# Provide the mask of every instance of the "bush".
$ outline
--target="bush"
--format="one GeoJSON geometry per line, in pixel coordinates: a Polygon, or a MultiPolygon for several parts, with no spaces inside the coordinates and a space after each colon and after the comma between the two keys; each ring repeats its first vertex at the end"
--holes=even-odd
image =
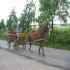
{"type": "Polygon", "coordinates": [[[70,31],[68,30],[60,30],[62,31],[58,30],[54,30],[53,34],[49,35],[47,39],[46,37],[45,46],[47,47],[48,45],[48,47],[61,49],[70,50],[70,31]]]}

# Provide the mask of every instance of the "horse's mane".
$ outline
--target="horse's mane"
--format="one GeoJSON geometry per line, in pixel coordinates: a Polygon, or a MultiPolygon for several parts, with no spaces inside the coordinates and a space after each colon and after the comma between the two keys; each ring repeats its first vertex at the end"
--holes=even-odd
{"type": "Polygon", "coordinates": [[[38,29],[37,31],[40,32],[44,31],[47,26],[47,30],[48,28],[48,23],[43,23],[38,29]]]}

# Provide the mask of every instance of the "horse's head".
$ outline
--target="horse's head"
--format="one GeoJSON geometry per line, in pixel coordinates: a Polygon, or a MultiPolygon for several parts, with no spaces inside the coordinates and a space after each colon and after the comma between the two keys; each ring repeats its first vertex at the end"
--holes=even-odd
{"type": "Polygon", "coordinates": [[[45,22],[42,26],[42,28],[44,32],[48,32],[48,21],[47,23],[45,22]]]}

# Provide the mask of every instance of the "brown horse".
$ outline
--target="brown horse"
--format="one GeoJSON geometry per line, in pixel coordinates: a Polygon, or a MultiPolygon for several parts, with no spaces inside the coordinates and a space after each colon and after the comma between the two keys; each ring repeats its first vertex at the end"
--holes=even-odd
{"type": "Polygon", "coordinates": [[[39,50],[39,56],[41,53],[40,52],[42,48],[42,53],[44,57],[44,48],[43,50],[44,44],[44,40],[46,33],[47,31],[48,33],[48,23],[44,23],[37,31],[31,31],[29,34],[29,38],[28,36],[29,40],[30,44],[29,42],[30,46],[29,50],[30,52],[32,42],[35,41],[39,41],[40,45],[39,50]]]}
{"type": "Polygon", "coordinates": [[[16,50],[18,48],[16,47],[20,44],[18,43],[22,41],[23,42],[25,38],[25,37],[24,33],[20,32],[18,35],[18,38],[15,31],[11,31],[13,32],[9,32],[7,35],[8,37],[8,46],[10,47],[12,42],[14,42],[13,46],[14,46],[16,50]]]}

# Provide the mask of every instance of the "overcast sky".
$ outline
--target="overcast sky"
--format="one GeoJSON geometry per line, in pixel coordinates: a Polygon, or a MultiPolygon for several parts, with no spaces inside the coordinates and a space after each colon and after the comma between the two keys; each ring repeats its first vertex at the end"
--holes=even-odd
{"type": "MultiPolygon", "coordinates": [[[[6,20],[8,17],[8,16],[13,8],[14,7],[15,7],[15,11],[16,11],[18,17],[19,17],[23,10],[26,4],[26,0],[0,0],[0,19],[2,19],[2,18],[6,20]]],[[[36,4],[37,10],[35,11],[38,11],[38,0],[36,0],[36,4]]]]}
{"type": "Polygon", "coordinates": [[[0,0],[0,19],[2,19],[2,18],[6,20],[8,16],[13,8],[14,6],[15,8],[16,13],[17,11],[17,16],[19,16],[19,15],[22,11],[23,10],[26,3],[26,0],[0,0]]]}
{"type": "MultiPolygon", "coordinates": [[[[2,18],[6,21],[8,17],[8,16],[13,8],[14,7],[15,7],[16,15],[19,17],[23,10],[26,4],[26,0],[0,0],[0,21],[2,18]]],[[[36,0],[36,12],[38,13],[39,4],[39,0],[36,0]]],[[[58,21],[57,19],[57,23],[61,23],[58,21]]],[[[37,13],[37,15],[38,15],[38,14],[37,13]]],[[[56,23],[56,22],[55,21],[55,23],[56,23]]]]}

